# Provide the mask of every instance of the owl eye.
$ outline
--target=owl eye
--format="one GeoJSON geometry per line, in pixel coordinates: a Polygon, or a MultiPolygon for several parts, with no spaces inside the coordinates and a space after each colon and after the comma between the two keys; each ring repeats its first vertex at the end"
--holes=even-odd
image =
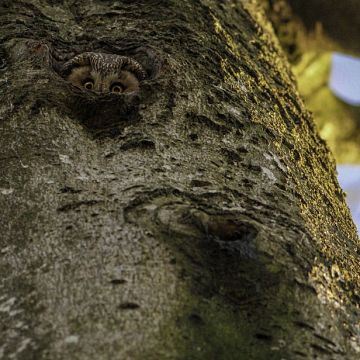
{"type": "Polygon", "coordinates": [[[93,80],[89,79],[86,79],[83,84],[83,85],[86,89],[91,90],[94,88],[94,84],[93,80]]]}
{"type": "Polygon", "coordinates": [[[113,93],[118,94],[124,92],[125,88],[124,88],[123,84],[119,83],[117,83],[113,84],[110,88],[110,91],[113,93]]]}

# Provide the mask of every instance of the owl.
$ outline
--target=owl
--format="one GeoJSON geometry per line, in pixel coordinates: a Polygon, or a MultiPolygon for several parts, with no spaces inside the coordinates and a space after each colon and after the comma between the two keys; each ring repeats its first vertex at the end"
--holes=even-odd
{"type": "Polygon", "coordinates": [[[110,94],[125,94],[139,91],[140,81],[145,78],[145,72],[141,65],[135,60],[129,57],[111,54],[87,52],[76,56],[64,64],[62,71],[63,77],[73,85],[84,90],[91,91],[101,95],[110,94]]]}

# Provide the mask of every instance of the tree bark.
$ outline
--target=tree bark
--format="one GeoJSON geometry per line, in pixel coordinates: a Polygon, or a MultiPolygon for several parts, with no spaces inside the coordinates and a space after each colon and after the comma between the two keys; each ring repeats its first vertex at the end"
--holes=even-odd
{"type": "Polygon", "coordinates": [[[120,1],[17,0],[0,2],[1,71],[0,76],[1,181],[0,188],[1,213],[0,358],[19,359],[358,359],[360,351],[359,324],[360,244],[335,174],[335,163],[314,128],[312,119],[297,93],[294,78],[270,26],[257,1],[166,0],[120,1]],[[58,67],[73,55],[88,51],[111,53],[133,57],[143,65],[148,75],[138,95],[123,95],[109,101],[97,96],[82,96],[59,75],[58,67]]]}

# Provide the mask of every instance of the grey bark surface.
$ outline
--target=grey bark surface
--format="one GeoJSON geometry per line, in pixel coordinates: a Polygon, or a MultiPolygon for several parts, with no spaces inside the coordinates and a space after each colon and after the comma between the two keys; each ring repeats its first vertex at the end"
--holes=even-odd
{"type": "Polygon", "coordinates": [[[0,143],[0,204],[0,274],[0,359],[358,359],[360,353],[359,324],[359,241],[336,178],[334,162],[317,134],[311,118],[298,95],[287,61],[256,1],[108,1],[2,0],[0,4],[0,143]],[[133,57],[145,67],[148,75],[139,94],[105,98],[80,93],[59,76],[58,67],[73,55],[88,51],[111,53],[133,57]]]}

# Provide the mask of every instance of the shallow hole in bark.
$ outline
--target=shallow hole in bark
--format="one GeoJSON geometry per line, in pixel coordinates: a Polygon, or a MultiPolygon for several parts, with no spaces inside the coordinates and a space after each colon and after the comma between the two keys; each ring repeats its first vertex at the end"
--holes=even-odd
{"type": "Polygon", "coordinates": [[[333,351],[329,349],[329,350],[324,347],[321,346],[317,344],[310,344],[311,348],[313,348],[316,352],[324,354],[332,354],[333,352],[333,351]]]}
{"type": "Polygon", "coordinates": [[[69,186],[65,186],[59,189],[60,193],[69,193],[74,194],[82,192],[82,190],[73,188],[69,186]]]}
{"type": "Polygon", "coordinates": [[[245,167],[249,169],[249,171],[257,172],[259,172],[257,173],[262,172],[262,168],[258,165],[254,164],[249,163],[251,164],[244,164],[244,168],[245,167]]]}
{"type": "Polygon", "coordinates": [[[136,304],[138,303],[130,302],[123,302],[125,303],[121,303],[118,307],[119,309],[124,310],[135,310],[141,307],[139,306],[141,305],[136,304]]]}
{"type": "Polygon", "coordinates": [[[250,188],[254,186],[255,184],[256,186],[256,183],[248,179],[243,179],[243,181],[242,181],[245,186],[250,188]]]}
{"type": "Polygon", "coordinates": [[[210,96],[207,96],[208,105],[209,104],[211,105],[215,103],[215,101],[214,97],[210,96]]]}
{"type": "Polygon", "coordinates": [[[267,334],[261,333],[256,333],[255,336],[257,339],[271,342],[272,340],[272,336],[267,334]]]}
{"type": "Polygon", "coordinates": [[[128,282],[124,279],[123,279],[113,278],[115,279],[111,279],[110,282],[111,284],[115,285],[119,285],[127,283],[128,282]]]}
{"type": "Polygon", "coordinates": [[[190,135],[189,133],[189,138],[193,141],[194,141],[198,140],[198,134],[196,133],[191,133],[190,135]]]}
{"type": "Polygon", "coordinates": [[[0,47],[0,71],[2,71],[6,69],[7,68],[7,64],[8,62],[6,53],[4,49],[0,47]]]}
{"type": "Polygon", "coordinates": [[[199,124],[208,128],[214,131],[222,133],[226,133],[230,132],[231,128],[232,127],[228,124],[227,124],[221,120],[216,121],[204,115],[191,112],[190,112],[186,114],[186,118],[193,124],[199,124]]]}
{"type": "Polygon", "coordinates": [[[204,323],[204,321],[200,315],[193,313],[189,315],[189,320],[195,325],[203,325],[204,323]]]}
{"type": "Polygon", "coordinates": [[[287,189],[286,188],[283,184],[279,183],[275,183],[275,186],[281,190],[285,192],[286,192],[287,189]]]}
{"type": "Polygon", "coordinates": [[[239,153],[245,154],[249,152],[245,147],[238,147],[236,151],[239,153]]]}
{"type": "Polygon", "coordinates": [[[229,149],[223,148],[220,149],[221,152],[225,157],[228,163],[234,165],[242,160],[242,158],[234,151],[229,149]]]}
{"type": "Polygon", "coordinates": [[[294,354],[304,357],[308,356],[306,355],[308,354],[298,351],[294,351],[294,354]]]}
{"type": "Polygon", "coordinates": [[[195,179],[191,181],[190,184],[191,187],[205,187],[210,186],[213,184],[210,182],[205,180],[201,180],[195,179]]]}
{"type": "Polygon", "coordinates": [[[121,150],[127,150],[139,148],[144,149],[155,149],[155,142],[151,139],[144,137],[137,137],[129,139],[123,143],[120,147],[121,150]]]}
{"type": "Polygon", "coordinates": [[[222,219],[220,218],[209,222],[208,229],[208,235],[215,236],[219,241],[228,242],[243,241],[249,242],[253,241],[256,237],[258,232],[256,228],[252,224],[234,220],[222,219]]]}

